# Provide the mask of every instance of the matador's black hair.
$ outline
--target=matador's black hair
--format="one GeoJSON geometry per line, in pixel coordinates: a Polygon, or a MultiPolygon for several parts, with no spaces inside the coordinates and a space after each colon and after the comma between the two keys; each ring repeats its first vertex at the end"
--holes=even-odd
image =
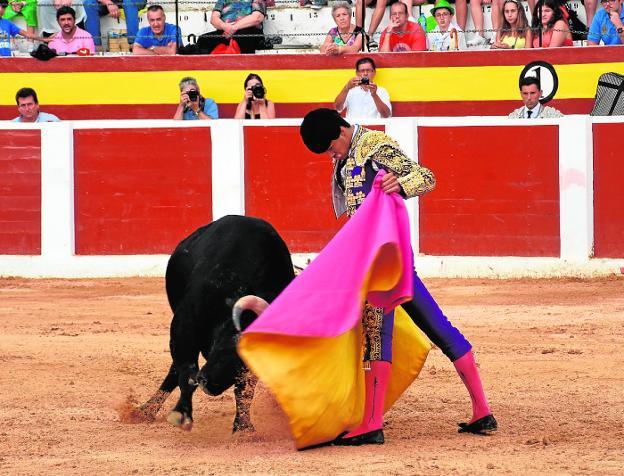
{"type": "Polygon", "coordinates": [[[329,149],[331,142],[339,137],[341,132],[341,127],[350,127],[350,124],[335,110],[327,108],[319,108],[308,113],[304,118],[300,128],[300,134],[307,148],[314,153],[321,154],[325,152],[329,149]]]}

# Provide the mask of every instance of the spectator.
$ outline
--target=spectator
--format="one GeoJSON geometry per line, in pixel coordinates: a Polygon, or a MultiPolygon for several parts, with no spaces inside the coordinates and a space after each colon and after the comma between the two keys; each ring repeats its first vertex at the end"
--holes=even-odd
{"type": "Polygon", "coordinates": [[[438,0],[431,11],[438,25],[435,29],[427,34],[428,45],[428,49],[434,51],[461,50],[465,50],[467,47],[464,33],[457,23],[453,21],[454,10],[447,0],[438,0]]]}
{"type": "Polygon", "coordinates": [[[529,26],[525,11],[519,0],[505,0],[503,4],[503,12],[504,16],[502,29],[497,32],[496,41],[492,44],[491,48],[496,49],[512,49],[531,48],[532,44],[532,32],[529,26]]]}
{"type": "Polygon", "coordinates": [[[484,18],[483,5],[490,4],[491,6],[491,15],[492,29],[497,32],[500,30],[500,25],[501,21],[500,14],[500,3],[496,0],[471,0],[470,3],[471,15],[476,33],[471,40],[467,41],[467,46],[474,47],[482,46],[487,44],[490,42],[485,38],[484,27],[484,18]]]}
{"type": "Polygon", "coordinates": [[[62,6],[57,11],[57,21],[61,29],[61,31],[52,36],[52,40],[49,44],[50,48],[55,49],[57,53],[66,53],[70,54],[75,53],[81,49],[87,49],[91,55],[95,52],[94,42],[92,36],[86,31],[81,29],[76,26],[76,12],[72,7],[62,6]]]}
{"type": "MultiPolygon", "coordinates": [[[[467,0],[450,0],[450,3],[455,3],[456,16],[456,20],[462,31],[465,30],[467,21],[467,0]]],[[[411,16],[411,12],[412,14],[413,5],[422,5],[426,4],[429,0],[400,0],[408,6],[408,11],[411,16]]],[[[416,19],[410,18],[411,21],[416,19]]]]}
{"type": "Polygon", "coordinates": [[[100,12],[104,15],[108,14],[115,19],[119,19],[121,14],[119,6],[120,2],[123,7],[126,24],[128,42],[131,48],[137,34],[139,22],[138,15],[139,6],[146,4],[140,0],[82,0],[86,14],[86,29],[92,36],[96,45],[101,46],[100,12]]]}
{"type": "Polygon", "coordinates": [[[563,13],[557,0],[539,0],[536,5],[532,15],[533,43],[533,48],[544,47],[550,47],[573,46],[572,36],[568,24],[564,18],[563,13]],[[539,18],[538,9],[541,9],[541,24],[539,18]]]}
{"type": "Polygon", "coordinates": [[[11,38],[17,36],[18,34],[29,39],[43,42],[47,42],[48,40],[35,35],[19,28],[19,27],[8,20],[1,18],[4,14],[8,4],[8,0],[0,0],[0,57],[11,57],[11,38]]]}
{"type": "Polygon", "coordinates": [[[376,74],[376,67],[373,59],[368,57],[360,58],[356,63],[356,76],[350,79],[342,89],[335,100],[335,109],[339,112],[346,110],[346,116],[347,120],[355,118],[387,118],[392,116],[392,108],[389,95],[385,88],[381,87],[374,83],[374,79],[376,74]]]}
{"type": "Polygon", "coordinates": [[[536,77],[529,76],[523,78],[520,82],[520,92],[524,105],[510,113],[508,117],[517,119],[522,118],[528,119],[543,118],[554,118],[563,117],[563,114],[555,108],[544,106],[540,103],[542,93],[539,81],[536,77]]]}
{"type": "Polygon", "coordinates": [[[31,88],[22,88],[16,92],[16,103],[18,108],[19,116],[12,120],[15,122],[28,123],[43,122],[58,122],[59,118],[54,115],[39,111],[39,104],[36,92],[31,88]]]}
{"type": "Polygon", "coordinates": [[[36,29],[38,25],[37,16],[37,0],[18,0],[14,1],[11,1],[1,17],[7,20],[11,20],[21,14],[23,17],[27,26],[26,30],[29,34],[34,35],[36,34],[36,29]]]}
{"type": "Polygon", "coordinates": [[[61,31],[56,17],[56,13],[59,8],[63,6],[72,7],[75,12],[75,24],[81,29],[86,30],[85,22],[86,15],[82,0],[40,0],[37,6],[37,12],[39,28],[45,38],[61,31]]]}
{"type": "Polygon", "coordinates": [[[622,10],[622,0],[600,0],[603,8],[596,13],[590,27],[587,39],[587,45],[599,45],[601,41],[605,45],[616,45],[623,44],[624,36],[624,13],[622,10]]]}
{"type": "Polygon", "coordinates": [[[245,94],[238,106],[234,118],[237,119],[274,119],[276,116],[274,103],[266,98],[266,89],[263,84],[262,80],[259,75],[253,73],[248,75],[244,82],[245,94]]]}
{"type": "Polygon", "coordinates": [[[320,49],[320,53],[328,55],[339,55],[343,54],[356,53],[362,49],[362,42],[363,30],[351,22],[352,14],[352,10],[348,2],[343,1],[333,3],[332,8],[332,16],[337,26],[330,29],[324,43],[320,49]]]}
{"type": "Polygon", "coordinates": [[[175,120],[201,120],[218,119],[218,109],[215,101],[209,98],[204,98],[200,93],[200,89],[196,79],[192,77],[185,77],[179,82],[180,94],[180,102],[173,118],[175,120]]]}
{"type": "Polygon", "coordinates": [[[217,0],[212,12],[210,23],[216,30],[203,35],[198,40],[198,45],[201,52],[210,52],[219,44],[229,44],[231,39],[236,40],[242,54],[252,54],[261,47],[264,38],[262,25],[266,14],[266,5],[265,0],[217,0]]]}
{"type": "Polygon", "coordinates": [[[149,26],[141,28],[138,33],[132,49],[133,55],[175,55],[179,46],[181,46],[181,29],[172,24],[166,22],[166,16],[163,7],[159,5],[152,5],[148,8],[147,15],[149,26]]]}
{"type": "Polygon", "coordinates": [[[406,4],[399,2],[393,4],[390,8],[390,23],[381,35],[380,42],[380,52],[423,51],[427,49],[426,40],[426,35],[421,26],[417,23],[408,21],[408,14],[406,4]]]}

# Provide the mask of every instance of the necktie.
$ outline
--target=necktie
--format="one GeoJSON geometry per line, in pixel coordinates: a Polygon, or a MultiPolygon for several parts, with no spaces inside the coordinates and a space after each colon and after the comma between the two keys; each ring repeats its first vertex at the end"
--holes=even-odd
{"type": "Polygon", "coordinates": [[[532,112],[534,111],[530,110],[527,110],[527,118],[531,118],[532,112]]]}

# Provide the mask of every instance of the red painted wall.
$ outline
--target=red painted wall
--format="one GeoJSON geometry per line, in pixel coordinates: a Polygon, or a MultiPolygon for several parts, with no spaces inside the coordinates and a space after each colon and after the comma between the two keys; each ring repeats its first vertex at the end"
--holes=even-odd
{"type": "Polygon", "coordinates": [[[245,126],[244,131],[245,163],[245,197],[246,215],[261,217],[272,223],[284,239],[292,252],[318,252],[331,239],[342,224],[334,218],[330,189],[332,169],[331,159],[326,155],[316,155],[308,151],[299,137],[299,126],[279,126],[261,127],[245,126]]]}
{"type": "Polygon", "coordinates": [[[594,246],[595,256],[601,258],[624,258],[624,168],[622,164],[623,154],[619,138],[624,137],[624,124],[593,124],[594,167],[594,246]]]}
{"type": "Polygon", "coordinates": [[[560,256],[559,221],[558,156],[558,126],[529,127],[519,126],[502,127],[418,127],[419,162],[434,171],[437,181],[436,189],[420,200],[420,252],[431,255],[485,256],[560,256]]]}
{"type": "Polygon", "coordinates": [[[31,255],[41,254],[41,135],[39,130],[0,130],[0,254],[31,255]]]}
{"type": "Polygon", "coordinates": [[[143,254],[170,253],[180,240],[198,227],[212,221],[211,146],[210,128],[152,128],[144,129],[74,130],[76,245],[76,254],[143,254]]]}

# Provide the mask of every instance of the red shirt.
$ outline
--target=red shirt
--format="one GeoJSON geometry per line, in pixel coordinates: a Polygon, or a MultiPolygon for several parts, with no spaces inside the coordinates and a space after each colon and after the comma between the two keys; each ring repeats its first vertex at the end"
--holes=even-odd
{"type": "MultiPolygon", "coordinates": [[[[426,37],[424,32],[420,25],[411,21],[407,21],[406,24],[405,31],[400,34],[392,32],[390,36],[390,51],[394,52],[411,51],[424,51],[427,49],[426,44],[426,37]]],[[[384,44],[386,34],[388,33],[385,29],[380,38],[380,46],[384,44]]]]}

